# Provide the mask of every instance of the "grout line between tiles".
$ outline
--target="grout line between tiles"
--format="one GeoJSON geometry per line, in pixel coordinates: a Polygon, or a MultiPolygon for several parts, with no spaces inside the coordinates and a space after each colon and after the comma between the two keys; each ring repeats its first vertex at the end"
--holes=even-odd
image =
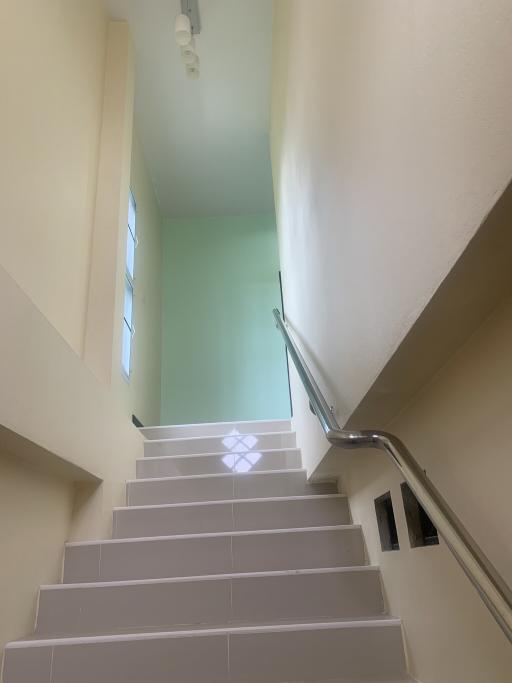
{"type": "MultiPolygon", "coordinates": [[[[40,585],[38,591],[37,595],[36,606],[34,622],[34,629],[33,627],[34,633],[37,629],[37,624],[39,616],[40,603],[41,595],[41,587],[40,585]]],[[[2,678],[0,674],[0,681],[2,681],[2,678]]]]}
{"type": "Polygon", "coordinates": [[[54,652],[55,647],[52,647],[51,650],[50,668],[49,683],[52,683],[53,677],[53,672],[54,652]]]}
{"type": "Polygon", "coordinates": [[[232,573],[234,573],[234,564],[233,545],[233,536],[231,536],[230,539],[230,556],[232,573]]]}
{"type": "Polygon", "coordinates": [[[231,683],[231,671],[230,650],[230,640],[231,636],[228,632],[227,637],[227,658],[228,678],[228,683],[231,683]]]}
{"type": "Polygon", "coordinates": [[[231,513],[232,529],[233,533],[236,529],[235,520],[235,515],[234,511],[235,503],[233,500],[231,503],[231,513]]]}
{"type": "Polygon", "coordinates": [[[233,578],[229,579],[230,585],[230,604],[229,617],[230,621],[232,621],[234,617],[233,612],[233,578]]]}

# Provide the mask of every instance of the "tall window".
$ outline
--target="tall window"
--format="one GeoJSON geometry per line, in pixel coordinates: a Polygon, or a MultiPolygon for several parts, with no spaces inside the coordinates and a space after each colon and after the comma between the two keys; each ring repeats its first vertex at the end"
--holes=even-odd
{"type": "Polygon", "coordinates": [[[127,241],[125,279],[124,312],[122,343],[122,368],[126,376],[129,377],[131,372],[131,354],[132,340],[134,332],[133,321],[133,302],[134,280],[134,268],[136,241],[136,204],[133,195],[130,190],[129,199],[127,241]]]}

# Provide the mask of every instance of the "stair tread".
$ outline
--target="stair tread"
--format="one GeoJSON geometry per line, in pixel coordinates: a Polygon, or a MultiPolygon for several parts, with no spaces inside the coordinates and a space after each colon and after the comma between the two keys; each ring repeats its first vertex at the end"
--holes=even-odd
{"type": "MultiPolygon", "coordinates": [[[[148,460],[166,460],[190,458],[197,458],[230,455],[243,455],[243,453],[234,453],[231,451],[227,450],[225,451],[220,451],[205,453],[181,454],[177,454],[158,456],[148,456],[136,459],[136,461],[144,462],[148,460]]],[[[285,452],[298,452],[301,450],[296,447],[282,447],[278,448],[256,449],[258,453],[269,455],[285,452]]],[[[254,451],[247,451],[248,454],[254,451]]]]}
{"type": "Polygon", "coordinates": [[[233,425],[250,424],[273,423],[290,422],[290,418],[261,418],[263,419],[247,420],[242,419],[238,420],[217,421],[211,422],[178,423],[172,423],[161,425],[146,425],[140,428],[141,433],[149,429],[162,429],[179,427],[205,427],[213,425],[233,425]]]}
{"type": "MultiPolygon", "coordinates": [[[[231,434],[227,433],[226,434],[193,436],[157,439],[148,440],[147,443],[176,442],[182,442],[184,441],[189,442],[195,440],[201,440],[214,439],[231,436],[231,434]]],[[[286,431],[264,432],[252,432],[249,434],[237,434],[236,436],[244,437],[247,436],[259,437],[266,436],[275,436],[295,434],[295,430],[284,430],[286,431]]]]}
{"type": "Polygon", "coordinates": [[[129,510],[163,508],[190,507],[195,506],[224,505],[254,503],[279,502],[306,500],[346,499],[346,494],[340,493],[334,493],[332,494],[312,494],[289,496],[275,496],[263,498],[241,498],[239,499],[229,498],[221,500],[201,501],[197,501],[173,503],[166,503],[141,505],[123,506],[115,507],[114,511],[129,510]]]}
{"type": "Polygon", "coordinates": [[[189,534],[177,534],[162,536],[124,538],[116,539],[100,539],[88,541],[74,541],[65,543],[66,547],[75,547],[79,546],[116,544],[127,543],[142,543],[146,542],[178,539],[183,540],[190,538],[194,539],[227,536],[242,536],[309,532],[314,532],[361,529],[361,525],[357,524],[345,524],[343,525],[335,525],[308,527],[273,529],[232,531],[212,532],[189,534]]]}
{"type": "Polygon", "coordinates": [[[280,432],[292,430],[290,418],[285,419],[276,419],[248,421],[247,420],[220,422],[199,423],[147,426],[140,428],[141,434],[148,440],[152,440],[160,434],[171,431],[182,432],[184,433],[201,432],[197,435],[212,436],[228,436],[234,429],[238,430],[242,429],[241,434],[248,434],[254,431],[259,432],[265,431],[269,428],[278,427],[280,432]]]}
{"type": "Polygon", "coordinates": [[[337,493],[337,484],[333,481],[308,483],[305,470],[288,468],[286,469],[269,469],[246,472],[226,472],[185,474],[175,473],[151,473],[159,475],[127,481],[126,502],[130,505],[138,505],[179,502],[190,502],[202,500],[212,500],[241,499],[261,497],[337,493]]]}
{"type": "Polygon", "coordinates": [[[135,631],[120,630],[115,632],[93,633],[78,636],[54,635],[42,638],[34,634],[7,644],[5,649],[12,649],[24,647],[63,644],[72,644],[126,640],[137,640],[147,638],[184,637],[190,635],[202,636],[206,635],[246,633],[257,633],[277,631],[310,630],[319,630],[337,628],[371,628],[379,626],[401,626],[401,619],[396,617],[384,614],[378,614],[373,616],[342,618],[316,618],[275,620],[259,622],[251,621],[235,621],[213,625],[196,624],[183,626],[179,625],[163,628],[139,628],[135,631]]]}
{"type": "MultiPolygon", "coordinates": [[[[203,474],[180,475],[159,477],[141,478],[127,480],[127,484],[132,484],[146,482],[169,481],[195,479],[195,480],[204,479],[235,477],[239,478],[244,477],[263,475],[282,475],[287,474],[306,473],[306,470],[302,468],[286,468],[288,469],[270,470],[257,470],[245,472],[237,472],[231,471],[219,473],[203,474]]],[[[318,482],[321,483],[334,483],[332,482],[318,482]]]]}
{"type": "Polygon", "coordinates": [[[70,590],[84,588],[97,588],[113,586],[147,585],[186,582],[216,581],[244,578],[284,577],[289,576],[337,573],[348,573],[374,571],[381,571],[378,565],[353,565],[337,567],[319,567],[302,569],[268,570],[249,572],[236,572],[221,574],[210,574],[190,576],[167,577],[147,579],[134,579],[102,581],[70,583],[48,584],[39,586],[42,591],[53,590],[70,590]]]}

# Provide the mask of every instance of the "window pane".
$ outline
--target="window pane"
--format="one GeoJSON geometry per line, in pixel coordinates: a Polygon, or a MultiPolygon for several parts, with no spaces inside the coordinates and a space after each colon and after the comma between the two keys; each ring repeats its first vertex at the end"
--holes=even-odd
{"type": "Polygon", "coordinates": [[[129,205],[128,222],[128,226],[134,238],[136,233],[136,211],[135,202],[132,194],[130,191],[129,198],[129,205]]]}
{"type": "Polygon", "coordinates": [[[125,287],[124,310],[124,318],[129,327],[132,328],[133,302],[133,289],[131,285],[125,277],[125,287]]]}
{"type": "Polygon", "coordinates": [[[134,272],[135,250],[136,212],[135,202],[131,191],[129,197],[126,260],[126,270],[124,300],[124,314],[122,340],[122,366],[124,373],[128,376],[130,375],[131,355],[131,348],[133,332],[133,282],[134,272]]]}
{"type": "Polygon", "coordinates": [[[123,321],[122,351],[122,367],[126,375],[129,376],[130,374],[130,368],[131,348],[132,336],[131,331],[126,322],[123,321]]]}
{"type": "Polygon", "coordinates": [[[126,269],[131,278],[133,279],[134,273],[135,247],[135,240],[128,229],[127,242],[126,265],[126,269]]]}

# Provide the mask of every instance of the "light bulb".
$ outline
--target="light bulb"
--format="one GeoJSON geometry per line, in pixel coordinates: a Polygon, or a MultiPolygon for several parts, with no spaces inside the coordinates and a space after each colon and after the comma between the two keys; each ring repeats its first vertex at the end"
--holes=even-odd
{"type": "Polygon", "coordinates": [[[190,65],[190,64],[186,66],[186,72],[188,77],[192,79],[198,79],[200,74],[198,65],[194,64],[190,65]]]}
{"type": "Polygon", "coordinates": [[[185,65],[192,65],[196,64],[199,60],[197,54],[193,53],[183,53],[182,51],[182,60],[185,65]]]}
{"type": "Polygon", "coordinates": [[[193,37],[189,44],[181,48],[181,53],[184,64],[192,64],[199,60],[195,49],[195,43],[193,37]]]}
{"type": "Polygon", "coordinates": [[[189,44],[192,38],[191,25],[188,15],[184,14],[180,14],[176,17],[175,24],[175,30],[176,40],[179,46],[183,47],[189,44]]]}

